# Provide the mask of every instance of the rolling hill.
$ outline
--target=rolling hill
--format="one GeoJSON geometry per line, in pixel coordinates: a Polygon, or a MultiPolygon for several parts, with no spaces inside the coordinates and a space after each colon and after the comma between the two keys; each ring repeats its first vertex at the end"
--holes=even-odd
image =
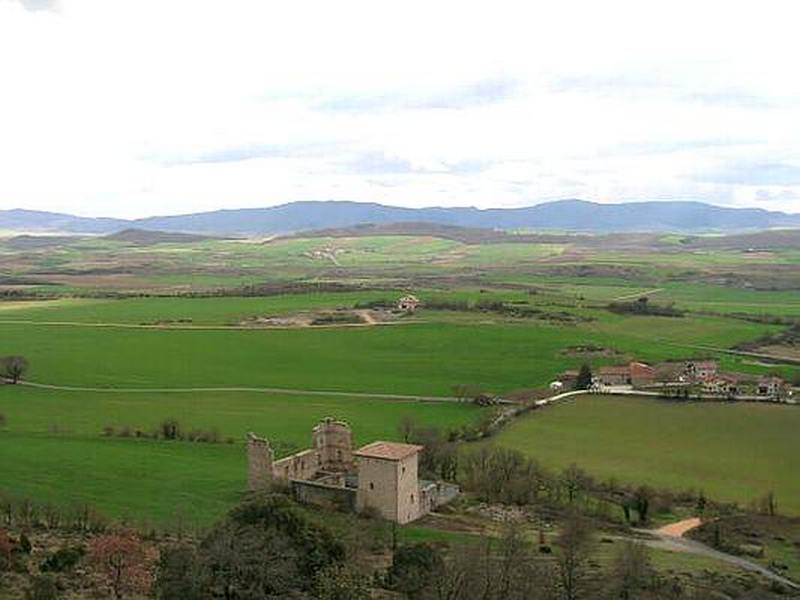
{"type": "Polygon", "coordinates": [[[800,227],[800,214],[790,214],[755,208],[727,208],[696,202],[641,202],[617,204],[603,204],[578,200],[564,200],[520,208],[479,209],[471,207],[440,208],[410,208],[387,206],[381,204],[338,201],[298,202],[265,208],[222,210],[182,215],[160,216],[131,220],[79,217],[63,214],[21,210],[0,211],[0,230],[37,232],[112,233],[128,229],[151,230],[210,235],[270,235],[322,229],[343,228],[367,223],[376,225],[411,222],[485,229],[521,229],[589,232],[694,232],[717,231],[723,232],[800,227]]]}

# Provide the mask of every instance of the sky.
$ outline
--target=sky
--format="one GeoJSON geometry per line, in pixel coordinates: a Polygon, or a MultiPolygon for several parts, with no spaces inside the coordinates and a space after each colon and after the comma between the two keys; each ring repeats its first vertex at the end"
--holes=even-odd
{"type": "Polygon", "coordinates": [[[725,206],[752,206],[800,213],[800,34],[800,4],[796,0],[588,1],[528,2],[291,0],[0,0],[0,209],[23,208],[96,216],[132,217],[280,204],[297,200],[356,200],[407,206],[515,207],[569,197],[610,203],[638,200],[697,200],[725,206]]]}

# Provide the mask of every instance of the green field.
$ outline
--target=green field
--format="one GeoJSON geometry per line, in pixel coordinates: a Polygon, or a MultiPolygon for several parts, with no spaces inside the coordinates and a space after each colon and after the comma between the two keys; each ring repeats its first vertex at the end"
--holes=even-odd
{"type": "Polygon", "coordinates": [[[621,482],[649,484],[660,488],[703,490],[709,497],[745,505],[772,490],[776,493],[780,510],[800,515],[800,407],[757,404],[680,403],[646,399],[585,396],[532,413],[514,423],[496,438],[496,443],[521,450],[547,466],[562,468],[574,463],[601,479],[614,478],[621,482]]]}
{"type": "Polygon", "coordinates": [[[398,439],[398,423],[407,416],[424,426],[454,428],[474,422],[482,411],[466,404],[286,396],[250,393],[204,393],[140,394],[56,392],[5,386],[0,387],[0,413],[6,416],[7,426],[0,430],[0,454],[3,458],[0,491],[48,502],[63,503],[87,502],[106,514],[140,520],[169,521],[179,516],[204,525],[222,514],[245,488],[246,462],[243,441],[248,430],[270,437],[279,456],[309,446],[311,426],[326,415],[341,418],[353,423],[355,443],[362,444],[377,439],[398,439]],[[165,418],[177,418],[184,429],[218,430],[222,437],[233,437],[236,443],[206,444],[102,437],[103,427],[140,429],[149,433],[165,418]]]}
{"type": "MultiPolygon", "coordinates": [[[[396,437],[399,420],[412,415],[422,424],[455,429],[479,419],[481,412],[469,405],[365,398],[358,394],[450,397],[454,385],[475,384],[495,393],[545,386],[565,369],[635,360],[652,361],[716,355],[726,370],[758,374],[776,372],[793,379],[798,369],[784,365],[771,366],[723,351],[786,328],[785,319],[800,317],[800,299],[795,288],[799,252],[789,249],[769,253],[681,248],[682,240],[573,236],[545,243],[467,243],[421,235],[364,237],[233,241],[139,245],[91,237],[54,246],[25,248],[0,240],[0,282],[17,281],[0,288],[0,355],[21,354],[30,360],[29,382],[85,388],[85,392],[4,386],[0,390],[0,412],[8,422],[0,431],[0,491],[61,503],[89,502],[110,515],[164,521],[187,516],[206,524],[233,503],[244,485],[243,434],[252,429],[272,438],[281,454],[306,445],[315,420],[330,414],[352,422],[358,442],[396,437]],[[425,309],[385,326],[270,329],[240,327],[246,319],[341,308],[378,300],[392,301],[410,291],[429,303],[451,303],[448,310],[425,309]],[[104,426],[151,430],[164,418],[177,417],[185,429],[216,429],[235,444],[204,444],[101,437],[104,426]],[[672,303],[688,312],[684,318],[623,316],[604,309],[614,299],[634,300],[646,292],[653,303],[672,303]],[[475,310],[477,303],[499,303],[529,311],[523,319],[498,310],[475,310]],[[767,325],[733,317],[732,312],[780,318],[785,325],[767,325]],[[609,355],[585,357],[569,351],[585,344],[605,347],[609,355]],[[285,393],[226,391],[218,388],[277,388],[285,393]],[[303,395],[304,391],[337,392],[345,396],[303,395]]],[[[678,487],[703,487],[709,495],[745,501],[775,488],[784,507],[800,510],[800,491],[788,481],[787,468],[797,468],[796,413],[780,407],[643,405],[609,400],[599,411],[592,401],[582,401],[532,415],[500,436],[500,441],[526,450],[550,467],[576,462],[599,476],[678,487]]]]}

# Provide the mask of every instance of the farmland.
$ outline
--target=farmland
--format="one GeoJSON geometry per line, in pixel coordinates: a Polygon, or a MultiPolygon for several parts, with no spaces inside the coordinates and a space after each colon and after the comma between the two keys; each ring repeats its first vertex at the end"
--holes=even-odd
{"type": "Polygon", "coordinates": [[[575,463],[600,478],[639,483],[675,490],[701,490],[711,497],[746,505],[774,490],[782,509],[793,514],[800,514],[800,438],[796,435],[800,422],[800,410],[792,406],[774,406],[753,404],[683,403],[646,399],[587,396],[534,413],[516,422],[498,436],[496,443],[521,450],[552,467],[563,468],[575,463]]]}
{"type": "MultiPolygon", "coordinates": [[[[359,444],[376,438],[397,439],[399,421],[411,416],[421,426],[452,430],[473,424],[487,412],[469,404],[376,398],[380,395],[450,397],[456,385],[469,384],[497,394],[545,387],[558,373],[589,360],[596,366],[632,359],[650,361],[711,355],[736,372],[797,376],[791,364],[766,364],[727,350],[781,331],[800,315],[800,300],[792,287],[796,250],[776,248],[768,257],[734,249],[687,250],[666,236],[632,237],[553,236],[538,243],[472,243],[430,236],[401,236],[319,237],[265,241],[219,240],[149,244],[100,238],[80,238],[29,247],[0,241],[0,266],[7,298],[0,303],[0,355],[22,354],[31,362],[27,381],[75,390],[3,386],[0,392],[2,474],[0,491],[65,504],[87,502],[110,515],[157,521],[172,521],[188,506],[197,522],[208,523],[236,500],[244,482],[243,434],[252,429],[271,438],[281,454],[305,445],[314,421],[329,414],[351,421],[359,444]],[[390,303],[410,291],[432,306],[380,326],[251,327],[251,319],[390,303]],[[234,443],[205,444],[102,436],[105,426],[150,432],[165,418],[177,418],[185,429],[214,430],[234,443]],[[687,312],[680,318],[620,315],[605,310],[608,302],[642,296],[687,312]],[[587,358],[569,349],[590,345],[607,348],[610,354],[587,358]]],[[[579,401],[524,419],[499,436],[500,443],[521,449],[553,468],[576,462],[597,476],[681,488],[702,480],[707,493],[744,503],[774,487],[787,510],[800,511],[800,495],[782,469],[798,466],[775,458],[783,453],[798,455],[788,433],[798,412],[792,407],[668,405],[609,400],[604,413],[593,401],[579,401]],[[728,422],[731,428],[703,438],[690,424],[728,422]],[[761,452],[747,459],[742,446],[725,434],[735,430],[761,452]],[[732,464],[747,464],[750,478],[736,479],[732,464]],[[658,435],[672,430],[672,446],[658,435]],[[742,450],[728,456],[729,444],[742,450]]]]}

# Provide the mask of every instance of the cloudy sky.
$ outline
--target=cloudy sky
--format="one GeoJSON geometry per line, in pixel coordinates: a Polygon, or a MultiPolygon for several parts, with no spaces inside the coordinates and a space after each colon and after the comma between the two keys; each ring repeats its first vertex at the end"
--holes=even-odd
{"type": "Polygon", "coordinates": [[[19,207],[108,216],[139,216],[328,199],[371,201],[410,206],[523,206],[563,197],[602,201],[686,199],[800,212],[800,41],[800,7],[795,0],[511,2],[383,1],[145,0],[0,0],[0,209],[19,207]]]}

